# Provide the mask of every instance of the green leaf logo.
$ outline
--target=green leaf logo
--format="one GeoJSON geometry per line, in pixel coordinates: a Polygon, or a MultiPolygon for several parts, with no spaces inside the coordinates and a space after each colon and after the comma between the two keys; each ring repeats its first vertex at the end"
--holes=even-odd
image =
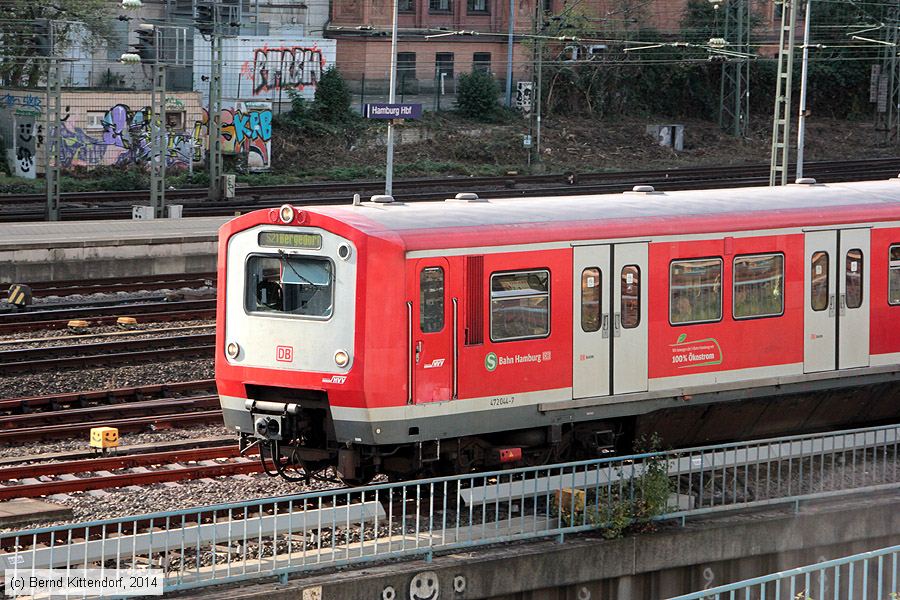
{"type": "Polygon", "coordinates": [[[676,343],[680,343],[684,342],[687,336],[685,333],[683,333],[679,335],[679,336],[676,343]]]}

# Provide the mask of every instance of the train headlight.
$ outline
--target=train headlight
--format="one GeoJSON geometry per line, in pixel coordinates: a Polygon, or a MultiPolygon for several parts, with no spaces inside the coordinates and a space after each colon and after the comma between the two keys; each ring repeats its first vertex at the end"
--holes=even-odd
{"type": "Polygon", "coordinates": [[[291,223],[295,217],[295,212],[293,207],[289,204],[285,204],[280,207],[279,212],[279,217],[282,223],[287,224],[291,223]]]}
{"type": "Polygon", "coordinates": [[[334,357],[335,362],[338,366],[342,368],[347,366],[350,361],[350,357],[348,352],[344,350],[339,350],[335,352],[334,357]]]}
{"type": "Polygon", "coordinates": [[[226,353],[229,358],[236,359],[240,352],[240,346],[235,342],[231,342],[226,345],[226,353]]]}
{"type": "Polygon", "coordinates": [[[337,248],[337,253],[340,258],[344,260],[348,260],[352,253],[351,247],[347,244],[342,244],[337,248]]]}

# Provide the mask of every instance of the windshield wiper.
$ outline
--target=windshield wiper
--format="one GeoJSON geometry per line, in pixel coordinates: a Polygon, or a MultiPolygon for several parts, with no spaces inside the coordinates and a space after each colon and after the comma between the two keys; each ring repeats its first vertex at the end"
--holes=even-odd
{"type": "Polygon", "coordinates": [[[304,282],[310,285],[316,285],[311,281],[300,274],[291,263],[284,252],[284,251],[279,249],[278,251],[281,258],[283,268],[285,264],[292,270],[294,274],[304,282]]]}

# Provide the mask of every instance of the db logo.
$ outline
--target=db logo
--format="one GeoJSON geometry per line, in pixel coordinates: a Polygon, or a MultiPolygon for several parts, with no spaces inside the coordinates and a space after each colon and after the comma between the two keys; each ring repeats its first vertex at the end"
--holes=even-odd
{"type": "Polygon", "coordinates": [[[276,360],[280,362],[293,362],[293,357],[294,349],[290,346],[282,346],[280,345],[276,347],[276,360]]]}

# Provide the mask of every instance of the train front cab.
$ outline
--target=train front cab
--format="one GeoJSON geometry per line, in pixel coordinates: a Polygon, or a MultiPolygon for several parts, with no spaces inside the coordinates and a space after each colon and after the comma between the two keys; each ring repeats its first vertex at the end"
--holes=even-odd
{"type": "Polygon", "coordinates": [[[218,313],[220,324],[217,342],[217,381],[226,426],[240,433],[243,446],[253,441],[274,448],[291,440],[302,440],[305,461],[329,461],[328,446],[336,446],[327,389],[334,387],[349,391],[355,358],[357,267],[358,252],[353,241],[324,228],[298,224],[292,217],[286,222],[247,224],[239,220],[223,227],[223,238],[230,224],[234,232],[220,248],[220,280],[225,282],[218,313]]]}

